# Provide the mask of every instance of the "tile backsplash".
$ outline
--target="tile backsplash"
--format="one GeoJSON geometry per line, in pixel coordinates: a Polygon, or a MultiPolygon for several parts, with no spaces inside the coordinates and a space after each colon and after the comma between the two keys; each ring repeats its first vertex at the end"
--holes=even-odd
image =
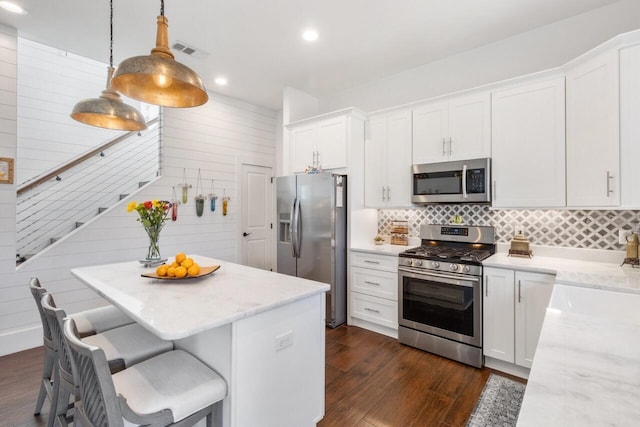
{"type": "Polygon", "coordinates": [[[640,210],[553,210],[549,209],[523,210],[492,209],[486,205],[465,204],[461,205],[445,204],[409,209],[378,209],[378,233],[389,234],[391,222],[395,220],[405,220],[409,222],[409,237],[419,237],[420,224],[448,224],[452,215],[462,215],[465,225],[495,226],[497,243],[509,243],[515,231],[522,230],[534,245],[597,249],[623,250],[626,245],[618,244],[618,230],[623,228],[637,230],[640,219],[640,210]]]}

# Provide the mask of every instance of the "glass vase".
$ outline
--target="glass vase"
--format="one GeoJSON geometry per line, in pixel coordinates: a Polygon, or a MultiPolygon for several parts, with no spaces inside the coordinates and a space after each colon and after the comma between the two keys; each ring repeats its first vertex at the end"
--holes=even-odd
{"type": "Polygon", "coordinates": [[[159,235],[162,227],[144,227],[149,239],[149,243],[147,255],[145,259],[150,261],[159,260],[161,259],[160,251],[159,246],[159,235]]]}

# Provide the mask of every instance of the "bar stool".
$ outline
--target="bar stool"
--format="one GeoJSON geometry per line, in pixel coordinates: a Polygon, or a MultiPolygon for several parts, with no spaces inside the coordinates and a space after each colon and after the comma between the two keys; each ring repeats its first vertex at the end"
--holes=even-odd
{"type": "Polygon", "coordinates": [[[141,425],[166,426],[176,425],[183,426],[191,426],[206,417],[207,427],[213,427],[213,418],[220,419],[223,400],[227,392],[226,382],[217,373],[183,350],[173,350],[144,361],[111,376],[103,349],[89,344],[79,338],[73,319],[67,318],[64,323],[64,335],[71,354],[73,375],[77,382],[79,390],[79,399],[76,406],[76,416],[83,425],[101,427],[122,427],[125,422],[141,425]]]}
{"type": "MultiPolygon", "coordinates": [[[[35,408],[34,415],[39,415],[46,397],[51,400],[52,390],[51,383],[54,364],[54,349],[52,341],[51,332],[40,305],[42,296],[47,292],[41,285],[38,278],[31,278],[29,282],[29,287],[36,304],[41,320],[43,331],[43,342],[45,351],[40,389],[35,408]]],[[[127,316],[121,311],[113,306],[108,306],[84,311],[72,315],[77,321],[79,333],[83,337],[118,327],[133,323],[133,320],[127,316]]]]}
{"type": "MultiPolygon", "coordinates": [[[[90,345],[98,346],[104,349],[111,373],[119,371],[142,361],[173,349],[173,342],[161,340],[138,324],[132,324],[83,338],[82,341],[90,345]]],[[[71,358],[64,344],[63,325],[66,314],[62,309],[56,307],[53,298],[50,294],[45,294],[40,303],[52,334],[52,340],[55,351],[54,378],[53,382],[52,407],[50,411],[48,425],[52,427],[57,419],[60,425],[65,426],[69,399],[70,395],[76,395],[76,384],[74,380],[71,364],[71,358]]]]}

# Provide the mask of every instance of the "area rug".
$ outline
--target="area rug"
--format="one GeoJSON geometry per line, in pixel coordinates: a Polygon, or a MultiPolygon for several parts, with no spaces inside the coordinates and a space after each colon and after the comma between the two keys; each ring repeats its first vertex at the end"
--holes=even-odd
{"type": "Polygon", "coordinates": [[[517,425],[516,424],[526,385],[498,375],[491,374],[471,415],[466,425],[468,427],[508,427],[517,425]]]}

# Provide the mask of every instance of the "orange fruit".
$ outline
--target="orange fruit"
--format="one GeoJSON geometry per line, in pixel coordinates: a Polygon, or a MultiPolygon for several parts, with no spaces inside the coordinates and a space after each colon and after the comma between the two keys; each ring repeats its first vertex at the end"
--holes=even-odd
{"type": "Polygon", "coordinates": [[[167,275],[168,266],[165,264],[164,264],[157,267],[156,272],[157,275],[162,277],[167,275]]]}
{"type": "Polygon", "coordinates": [[[176,273],[176,267],[170,266],[167,270],[167,276],[171,277],[175,277],[176,273]]]}
{"type": "Polygon", "coordinates": [[[200,269],[199,265],[194,263],[191,267],[188,268],[188,275],[191,276],[196,276],[200,273],[200,269]]]}
{"type": "Polygon", "coordinates": [[[189,268],[193,265],[194,265],[194,262],[192,258],[186,258],[186,259],[182,261],[180,265],[188,269],[189,268]]]}
{"type": "Polygon", "coordinates": [[[174,267],[175,268],[179,266],[180,264],[174,261],[174,262],[170,264],[170,267],[174,267]]]}
{"type": "Polygon", "coordinates": [[[176,254],[175,259],[175,263],[176,261],[179,265],[180,264],[186,259],[186,255],[184,253],[180,252],[181,253],[176,254]]]}
{"type": "Polygon", "coordinates": [[[187,270],[185,267],[181,266],[175,268],[175,277],[178,278],[182,278],[186,276],[187,274],[187,270]]]}

